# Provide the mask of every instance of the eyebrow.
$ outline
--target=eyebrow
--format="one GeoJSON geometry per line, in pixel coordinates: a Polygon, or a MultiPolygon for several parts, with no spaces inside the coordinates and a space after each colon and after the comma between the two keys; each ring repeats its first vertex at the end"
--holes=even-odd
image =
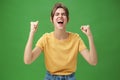
{"type": "Polygon", "coordinates": [[[66,14],[66,12],[61,12],[63,13],[57,12],[54,13],[57,14],[66,14]]]}

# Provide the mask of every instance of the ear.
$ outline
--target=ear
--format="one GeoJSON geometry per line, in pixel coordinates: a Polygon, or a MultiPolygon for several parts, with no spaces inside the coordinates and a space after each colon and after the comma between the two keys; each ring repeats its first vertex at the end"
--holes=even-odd
{"type": "Polygon", "coordinates": [[[50,22],[54,23],[53,22],[52,17],[50,17],[50,22]]]}

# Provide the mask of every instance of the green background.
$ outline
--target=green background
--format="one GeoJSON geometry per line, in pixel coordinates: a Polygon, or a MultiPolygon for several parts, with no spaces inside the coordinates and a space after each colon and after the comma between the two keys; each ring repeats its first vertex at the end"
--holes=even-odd
{"type": "Polygon", "coordinates": [[[86,44],[89,48],[87,38],[78,28],[82,25],[88,24],[92,27],[91,28],[94,38],[94,40],[98,55],[98,63],[95,67],[90,65],[85,61],[81,55],[78,55],[78,63],[77,67],[76,76],[77,80],[120,80],[120,64],[119,60],[120,56],[120,35],[120,1],[118,0],[0,0],[0,80],[43,80],[46,71],[44,63],[44,56],[42,53],[38,59],[30,65],[25,65],[23,61],[24,49],[28,38],[30,27],[30,21],[34,21],[38,20],[39,22],[39,27],[37,33],[36,33],[34,38],[33,47],[34,47],[37,41],[45,32],[49,32],[53,31],[53,26],[49,19],[50,17],[50,13],[53,6],[56,2],[62,2],[69,8],[70,14],[70,20],[67,26],[67,30],[72,32],[79,33],[86,44]]]}

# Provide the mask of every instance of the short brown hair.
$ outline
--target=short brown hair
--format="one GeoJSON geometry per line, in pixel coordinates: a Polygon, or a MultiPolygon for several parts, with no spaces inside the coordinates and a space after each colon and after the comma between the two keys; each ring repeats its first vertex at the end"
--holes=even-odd
{"type": "Polygon", "coordinates": [[[51,19],[53,20],[54,15],[56,10],[59,8],[63,8],[65,11],[67,18],[67,22],[69,19],[69,12],[67,7],[60,2],[59,2],[55,4],[51,12],[51,19]]]}

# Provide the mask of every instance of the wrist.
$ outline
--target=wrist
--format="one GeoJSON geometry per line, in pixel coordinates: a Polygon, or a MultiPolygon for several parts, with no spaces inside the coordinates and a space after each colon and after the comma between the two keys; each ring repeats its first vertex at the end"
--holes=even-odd
{"type": "Polygon", "coordinates": [[[35,34],[35,31],[32,31],[31,29],[30,34],[35,34]]]}
{"type": "Polygon", "coordinates": [[[30,31],[29,35],[32,36],[34,36],[35,32],[34,31],[30,31]]]}
{"type": "Polygon", "coordinates": [[[88,39],[93,39],[93,37],[94,36],[90,35],[86,37],[88,37],[88,39]]]}

